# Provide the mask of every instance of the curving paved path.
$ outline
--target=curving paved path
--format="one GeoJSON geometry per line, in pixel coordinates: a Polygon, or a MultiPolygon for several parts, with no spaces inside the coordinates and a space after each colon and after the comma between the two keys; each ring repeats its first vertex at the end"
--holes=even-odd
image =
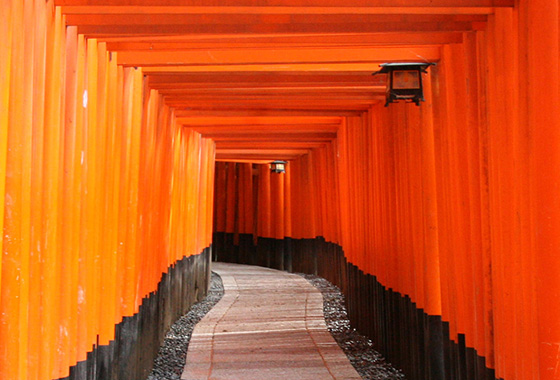
{"type": "Polygon", "coordinates": [[[323,302],[321,293],[300,276],[261,267],[220,263],[213,263],[211,268],[221,276],[224,286],[224,297],[196,326],[189,345],[186,365],[181,379],[196,380],[216,379],[255,380],[298,380],[361,379],[326,328],[322,310],[323,302]]]}

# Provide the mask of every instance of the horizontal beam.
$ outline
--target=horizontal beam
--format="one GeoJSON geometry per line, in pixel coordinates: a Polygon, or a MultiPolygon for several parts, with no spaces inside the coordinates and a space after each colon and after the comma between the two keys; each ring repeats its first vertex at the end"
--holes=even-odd
{"type": "Polygon", "coordinates": [[[191,91],[178,89],[177,90],[160,91],[167,101],[189,101],[193,103],[202,101],[215,102],[235,101],[243,103],[258,101],[267,101],[290,100],[294,102],[307,101],[321,102],[327,100],[364,101],[371,101],[385,94],[385,86],[381,87],[364,87],[356,89],[349,88],[329,89],[322,89],[322,90],[302,88],[279,90],[248,89],[242,90],[233,89],[221,90],[210,90],[206,91],[202,90],[191,91]]]}
{"type": "Polygon", "coordinates": [[[348,104],[359,103],[365,103],[370,104],[371,102],[385,97],[385,88],[375,88],[366,90],[352,91],[344,91],[340,90],[334,91],[310,91],[303,89],[292,91],[250,92],[235,92],[231,93],[221,92],[210,92],[206,93],[200,92],[188,94],[180,92],[171,95],[164,93],[167,104],[176,103],[182,103],[189,104],[194,107],[203,103],[207,105],[218,104],[224,105],[228,103],[233,104],[245,105],[278,102],[285,104],[296,104],[300,106],[303,104],[322,104],[333,101],[344,102],[348,104]]]}
{"type": "Polygon", "coordinates": [[[241,102],[221,102],[209,103],[199,102],[195,103],[191,102],[182,102],[170,100],[165,103],[171,107],[178,108],[186,108],[193,107],[198,108],[219,109],[225,112],[232,110],[243,110],[259,108],[271,110],[280,110],[284,109],[301,110],[325,110],[345,112],[352,111],[366,111],[374,105],[386,99],[381,96],[370,101],[361,101],[345,102],[338,100],[324,101],[319,103],[315,102],[308,102],[300,104],[294,104],[293,102],[285,101],[240,103],[241,102]]]}
{"type": "MultiPolygon", "coordinates": [[[[247,73],[266,73],[277,72],[281,73],[298,72],[314,73],[339,72],[344,71],[349,72],[366,72],[371,73],[379,69],[378,64],[385,62],[391,62],[388,60],[381,60],[377,62],[359,63],[316,63],[292,64],[288,63],[280,64],[255,64],[233,65],[205,65],[201,66],[175,65],[147,66],[142,69],[145,74],[170,74],[193,73],[226,73],[230,72],[247,73]]],[[[420,57],[415,57],[414,61],[425,61],[420,57]]],[[[432,59],[427,61],[435,62],[439,61],[439,59],[432,59]]]]}
{"type": "Polygon", "coordinates": [[[303,155],[309,153],[312,148],[292,149],[291,148],[277,149],[269,148],[271,149],[252,149],[248,148],[236,149],[223,149],[216,147],[216,156],[222,157],[226,156],[237,157],[258,157],[262,158],[267,157],[283,157],[290,156],[295,157],[303,155]]]}
{"type": "Polygon", "coordinates": [[[233,15],[237,14],[254,15],[276,15],[293,14],[316,15],[387,15],[398,14],[421,15],[425,14],[438,15],[486,15],[494,13],[492,6],[432,7],[426,6],[416,7],[412,6],[402,7],[390,7],[368,6],[354,7],[346,6],[238,6],[130,6],[90,5],[86,6],[74,5],[62,6],[62,13],[66,15],[87,15],[91,14],[110,15],[121,15],[125,14],[140,15],[148,14],[153,15],[187,14],[192,15],[233,15]]]}
{"type": "Polygon", "coordinates": [[[251,133],[262,133],[266,134],[271,132],[286,133],[295,135],[299,134],[318,133],[333,133],[338,131],[340,124],[324,124],[302,125],[277,124],[273,125],[222,125],[216,126],[212,125],[208,126],[202,125],[191,125],[187,123],[179,123],[185,127],[193,129],[201,133],[224,134],[233,136],[236,135],[245,135],[251,133]]]}
{"type": "Polygon", "coordinates": [[[216,149],[222,153],[229,151],[251,150],[255,150],[255,143],[258,143],[258,150],[277,150],[281,149],[288,150],[304,150],[315,149],[323,147],[328,143],[324,142],[302,141],[297,142],[289,141],[291,142],[283,141],[269,141],[271,140],[264,141],[260,140],[252,141],[254,140],[242,141],[216,140],[216,149]]]}
{"type": "Polygon", "coordinates": [[[178,88],[206,89],[221,88],[252,88],[293,87],[331,87],[382,86],[386,85],[386,74],[373,76],[371,68],[364,72],[331,72],[327,73],[321,72],[263,72],[241,73],[237,72],[221,73],[168,73],[150,74],[148,78],[150,87],[155,89],[178,88]]]}
{"type": "Polygon", "coordinates": [[[372,85],[364,81],[362,84],[352,84],[354,83],[331,85],[333,84],[315,85],[307,85],[303,83],[281,86],[264,85],[257,87],[252,87],[248,84],[235,87],[231,86],[223,87],[217,87],[217,85],[210,85],[206,88],[202,87],[198,87],[194,88],[184,84],[175,86],[171,83],[164,85],[150,87],[158,90],[161,95],[175,95],[196,96],[199,94],[204,94],[216,96],[226,95],[233,92],[240,94],[268,93],[273,92],[280,94],[297,94],[302,92],[316,94],[326,93],[357,92],[382,92],[386,89],[386,84],[380,85],[372,85]]]}
{"type": "Polygon", "coordinates": [[[385,97],[375,97],[372,101],[357,102],[325,101],[319,103],[315,102],[301,102],[295,103],[292,101],[278,101],[273,103],[265,101],[245,103],[237,102],[198,102],[167,100],[166,103],[173,108],[222,110],[223,112],[245,110],[263,109],[269,111],[290,109],[288,110],[323,111],[338,111],[342,112],[359,111],[367,111],[372,105],[376,104],[385,99],[385,97]]]}
{"type": "Polygon", "coordinates": [[[318,117],[286,116],[263,117],[257,116],[251,117],[247,116],[245,117],[177,117],[176,120],[179,124],[187,124],[191,126],[251,126],[260,125],[258,126],[282,125],[299,126],[303,127],[316,124],[327,125],[339,125],[342,121],[342,117],[318,117]]]}
{"type": "Polygon", "coordinates": [[[170,101],[179,102],[183,101],[195,103],[200,102],[216,102],[220,103],[235,102],[244,104],[256,102],[274,102],[278,101],[302,104],[302,102],[307,103],[319,103],[327,101],[365,102],[368,102],[377,98],[380,94],[372,93],[367,93],[345,92],[342,91],[330,93],[318,93],[311,91],[302,91],[289,94],[281,94],[276,92],[268,93],[233,93],[225,95],[217,96],[213,94],[208,94],[200,93],[196,95],[178,95],[166,96],[165,99],[170,101]]]}
{"type": "Polygon", "coordinates": [[[172,13],[168,14],[100,14],[92,13],[90,14],[70,14],[66,16],[66,25],[88,26],[102,26],[119,25],[140,26],[147,25],[154,26],[158,25],[167,26],[174,25],[178,26],[185,25],[193,26],[198,25],[213,25],[218,26],[233,25],[237,27],[244,26],[261,26],[265,24],[278,26],[282,25],[313,25],[317,26],[324,25],[356,25],[395,23],[407,23],[411,24],[418,23],[485,22],[487,19],[486,15],[472,14],[368,14],[266,14],[249,14],[245,13],[233,14],[193,14],[189,13],[183,14],[172,13]]]}
{"type": "Polygon", "coordinates": [[[225,109],[221,108],[213,109],[204,108],[198,109],[190,107],[189,109],[176,109],[175,114],[178,117],[251,117],[255,116],[259,117],[280,116],[312,117],[317,116],[329,116],[352,117],[357,117],[361,115],[363,111],[335,110],[330,110],[326,109],[318,110],[294,109],[225,109]]]}
{"type": "Polygon", "coordinates": [[[125,50],[140,51],[145,50],[150,51],[165,50],[169,51],[190,50],[225,49],[239,48],[244,49],[263,48],[274,46],[278,48],[297,47],[301,48],[342,47],[347,47],[357,46],[362,47],[400,45],[438,45],[463,42],[463,36],[462,32],[419,32],[401,33],[377,33],[335,34],[324,35],[314,34],[268,35],[234,35],[206,36],[147,36],[108,37],[102,38],[110,51],[120,51],[125,50]]]}
{"type": "Polygon", "coordinates": [[[237,161],[242,160],[246,162],[271,161],[280,159],[286,161],[295,160],[303,155],[311,153],[308,149],[307,151],[295,151],[297,152],[289,151],[265,152],[254,152],[256,153],[245,152],[241,153],[237,152],[232,153],[230,152],[216,152],[216,160],[221,161],[237,161]]]}
{"type": "MultiPolygon", "coordinates": [[[[335,7],[342,8],[354,7],[363,8],[395,8],[403,10],[411,8],[468,8],[491,7],[513,7],[515,3],[514,0],[282,0],[281,0],[228,0],[227,7],[259,7],[263,8],[278,7],[290,7],[305,8],[309,7],[322,8],[331,8],[335,7]]],[[[95,0],[95,6],[129,6],[138,7],[153,6],[157,7],[168,6],[185,6],[186,0],[95,0]]],[[[91,6],[92,0],[55,0],[55,5],[68,6],[91,6]]],[[[194,7],[209,7],[209,0],[189,0],[188,5],[194,7]]]]}
{"type": "Polygon", "coordinates": [[[221,162],[230,162],[243,163],[262,164],[269,164],[271,160],[248,159],[244,159],[234,158],[228,159],[216,158],[216,160],[214,161],[221,162]]]}
{"type": "Polygon", "coordinates": [[[256,143],[261,147],[267,146],[270,147],[285,147],[308,148],[326,144],[334,140],[336,136],[327,139],[325,138],[307,138],[307,139],[282,136],[278,137],[260,136],[250,136],[250,138],[233,136],[234,137],[217,135],[210,137],[222,148],[230,147],[229,148],[245,147],[254,148],[256,143]]]}
{"type": "Polygon", "coordinates": [[[210,66],[247,65],[310,64],[326,64],[343,62],[344,64],[359,63],[375,63],[393,61],[412,61],[416,60],[429,61],[437,61],[440,57],[440,47],[382,47],[356,48],[304,49],[278,49],[274,48],[262,49],[207,50],[203,51],[198,50],[168,51],[127,51],[119,52],[117,58],[119,64],[127,66],[161,66],[165,65],[180,66],[210,66]]]}
{"type": "MultiPolygon", "coordinates": [[[[284,135],[302,136],[304,135],[308,138],[317,134],[331,133],[335,133],[339,130],[339,125],[317,125],[313,127],[293,126],[287,125],[265,126],[246,126],[242,128],[237,126],[223,126],[219,127],[193,126],[186,124],[182,125],[187,128],[192,129],[206,136],[212,135],[213,136],[241,136],[246,137],[252,134],[265,136],[270,133],[278,133],[284,135]]],[[[322,134],[320,138],[325,138],[322,134]]]]}
{"type": "Polygon", "coordinates": [[[387,22],[351,24],[345,23],[318,23],[314,24],[304,23],[288,23],[238,24],[182,24],[160,25],[143,24],[139,25],[130,24],[108,25],[78,25],[78,33],[93,37],[101,37],[111,35],[123,36],[139,34],[159,35],[172,34],[216,35],[225,34],[289,34],[308,33],[325,34],[325,30],[331,33],[368,33],[391,32],[422,32],[482,30],[485,26],[485,22],[455,21],[442,21],[438,22],[419,22],[401,23],[387,22]]]}
{"type": "Polygon", "coordinates": [[[294,155],[302,155],[307,153],[311,150],[315,149],[319,149],[325,146],[325,144],[321,144],[310,146],[298,148],[299,147],[272,147],[264,146],[257,149],[246,146],[236,148],[234,147],[229,148],[220,146],[223,144],[216,144],[216,153],[222,155],[235,155],[239,156],[250,155],[280,155],[282,156],[287,154],[294,155]]]}

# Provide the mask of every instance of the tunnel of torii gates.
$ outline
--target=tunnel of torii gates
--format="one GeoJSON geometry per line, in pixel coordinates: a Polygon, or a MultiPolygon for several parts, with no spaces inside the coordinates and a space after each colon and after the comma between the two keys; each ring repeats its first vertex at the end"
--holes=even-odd
{"type": "Polygon", "coordinates": [[[0,218],[2,230],[0,270],[0,379],[145,379],[163,336],[172,322],[207,293],[211,258],[319,274],[339,285],[346,295],[352,323],[374,340],[376,347],[411,379],[560,380],[560,185],[559,4],[556,0],[248,0],[211,1],[197,0],[3,0],[0,7],[0,218]],[[423,75],[426,101],[419,106],[401,102],[384,108],[386,75],[371,75],[383,62],[437,62],[423,75]],[[268,162],[279,159],[288,161],[286,173],[270,173],[268,162]]]}

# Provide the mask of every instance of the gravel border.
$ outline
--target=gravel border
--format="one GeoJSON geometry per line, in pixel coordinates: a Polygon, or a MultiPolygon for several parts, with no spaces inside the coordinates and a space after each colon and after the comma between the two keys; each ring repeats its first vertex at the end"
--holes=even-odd
{"type": "Polygon", "coordinates": [[[153,369],[146,380],[180,380],[183,371],[186,363],[186,356],[190,339],[195,326],[211,309],[222,297],[224,293],[221,277],[212,271],[210,288],[206,297],[201,301],[193,305],[188,312],[177,320],[171,327],[165,338],[159,351],[158,356],[154,361],[153,369]]]}
{"type": "Polygon", "coordinates": [[[323,310],[327,328],[335,340],[349,359],[351,363],[363,379],[378,380],[401,379],[405,379],[404,374],[387,362],[381,354],[375,350],[373,342],[365,336],[360,334],[357,330],[351,327],[347,314],[345,303],[345,299],[339,288],[322,277],[300,273],[295,273],[304,278],[319,290],[323,296],[323,310]]]}
{"type": "MultiPolygon", "coordinates": [[[[363,379],[379,380],[406,379],[401,371],[394,368],[373,347],[373,342],[350,326],[346,311],[344,297],[339,288],[319,276],[295,273],[304,278],[319,290],[323,296],[323,308],[327,327],[335,340],[347,356],[352,364],[363,379]]],[[[192,306],[188,313],[181,317],[172,326],[167,334],[155,360],[153,370],[146,380],[179,380],[184,369],[189,342],[195,326],[223,296],[224,291],[221,277],[212,271],[210,290],[206,298],[192,306]]]]}

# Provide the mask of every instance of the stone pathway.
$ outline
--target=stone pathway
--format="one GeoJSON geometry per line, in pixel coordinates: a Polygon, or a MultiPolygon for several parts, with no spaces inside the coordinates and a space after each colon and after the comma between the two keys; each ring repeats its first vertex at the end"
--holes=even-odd
{"type": "Polygon", "coordinates": [[[186,366],[181,379],[188,380],[224,379],[239,380],[281,380],[362,379],[327,330],[323,317],[323,300],[320,292],[300,276],[261,267],[219,263],[212,263],[212,270],[221,276],[225,291],[223,298],[195,327],[188,349],[186,366]]]}

